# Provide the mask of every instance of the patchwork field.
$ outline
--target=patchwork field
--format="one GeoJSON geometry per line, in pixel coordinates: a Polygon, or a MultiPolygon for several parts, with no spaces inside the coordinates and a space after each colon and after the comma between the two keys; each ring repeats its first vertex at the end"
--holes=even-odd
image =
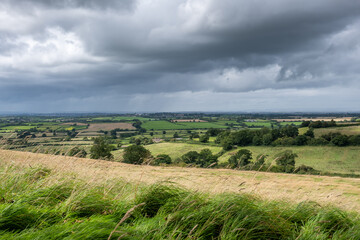
{"type": "Polygon", "coordinates": [[[337,122],[347,121],[351,121],[352,117],[343,117],[339,118],[333,117],[327,117],[323,118],[295,118],[277,119],[271,119],[279,122],[294,121],[325,121],[329,121],[333,120],[337,122]]]}
{"type": "Polygon", "coordinates": [[[149,130],[153,129],[156,130],[171,130],[192,129],[199,129],[218,128],[227,128],[227,126],[215,123],[207,122],[179,122],[159,121],[145,121],[141,126],[146,129],[149,130]]]}
{"type": "Polygon", "coordinates": [[[94,132],[102,130],[104,131],[108,131],[119,128],[120,129],[124,129],[135,130],[136,128],[131,125],[133,124],[129,123],[93,123],[89,125],[88,129],[85,130],[89,132],[93,131],[94,132]]]}
{"type": "Polygon", "coordinates": [[[102,183],[122,179],[126,181],[150,184],[162,181],[170,181],[186,188],[202,192],[219,193],[229,192],[238,193],[249,193],[257,195],[264,199],[271,200],[289,200],[293,202],[315,201],[323,205],[333,204],[343,209],[360,212],[360,179],[316,176],[254,172],[246,172],[233,170],[219,169],[203,169],[172,167],[161,167],[130,165],[121,163],[98,160],[84,159],[69,157],[0,150],[0,163],[35,168],[39,166],[48,168],[60,174],[71,176],[74,174],[90,183],[102,183]]]}

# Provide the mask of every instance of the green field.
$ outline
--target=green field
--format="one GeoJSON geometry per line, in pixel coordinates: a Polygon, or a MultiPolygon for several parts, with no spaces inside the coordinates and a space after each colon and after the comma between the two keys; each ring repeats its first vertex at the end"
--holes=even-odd
{"type": "Polygon", "coordinates": [[[332,132],[336,132],[347,135],[360,135],[360,126],[349,126],[345,127],[340,127],[322,128],[318,128],[314,129],[314,132],[316,137],[320,137],[322,135],[332,132]]]}
{"type": "MultiPolygon", "coordinates": [[[[299,155],[296,161],[297,166],[304,164],[312,167],[320,171],[337,173],[352,174],[350,173],[360,174],[360,147],[347,147],[323,146],[302,146],[280,147],[269,147],[261,146],[257,147],[253,146],[244,147],[242,148],[249,149],[253,154],[253,158],[260,154],[264,154],[268,155],[268,162],[273,162],[276,154],[282,151],[287,150],[291,150],[299,155]]],[[[219,161],[227,161],[231,155],[230,151],[219,158],[219,161]]],[[[231,152],[238,151],[236,150],[231,152]]]]}
{"type": "Polygon", "coordinates": [[[271,127],[271,123],[269,122],[261,122],[257,121],[255,122],[244,122],[245,125],[250,126],[262,128],[260,127],[266,127],[270,128],[271,127]]]}
{"type": "Polygon", "coordinates": [[[180,122],[175,123],[167,121],[145,121],[141,126],[146,129],[149,130],[153,129],[156,130],[171,130],[192,129],[199,129],[218,128],[227,128],[227,126],[211,122],[186,122],[178,123],[180,122]]]}
{"type": "Polygon", "coordinates": [[[298,121],[296,122],[280,122],[281,127],[282,126],[291,125],[299,126],[303,123],[298,121]]]}
{"type": "Polygon", "coordinates": [[[134,116],[115,116],[113,117],[99,117],[91,118],[91,120],[96,121],[131,121],[135,119],[142,121],[146,121],[150,119],[148,118],[146,118],[134,116]]]}
{"type": "MultiPolygon", "coordinates": [[[[254,158],[260,154],[264,154],[268,155],[267,162],[271,162],[274,160],[277,153],[287,150],[291,150],[300,156],[296,160],[296,165],[298,166],[304,164],[324,172],[340,173],[349,174],[360,174],[360,147],[344,147],[344,148],[332,146],[301,146],[281,147],[250,146],[242,148],[249,149],[252,153],[254,158]]],[[[213,153],[217,153],[221,151],[221,147],[196,144],[180,143],[161,143],[157,144],[152,144],[145,147],[155,156],[162,153],[170,155],[174,160],[189,151],[201,151],[202,149],[209,148],[213,153]]],[[[227,161],[232,152],[238,151],[242,147],[225,154],[218,159],[221,162],[227,161]]],[[[123,150],[115,151],[115,155],[119,156],[119,155],[123,150]]]]}
{"type": "Polygon", "coordinates": [[[207,148],[209,149],[215,154],[221,151],[222,147],[210,146],[197,144],[177,143],[160,143],[158,144],[153,144],[145,146],[154,156],[164,153],[169,155],[173,160],[180,157],[184,154],[190,151],[196,151],[200,152],[203,149],[207,148]]]}

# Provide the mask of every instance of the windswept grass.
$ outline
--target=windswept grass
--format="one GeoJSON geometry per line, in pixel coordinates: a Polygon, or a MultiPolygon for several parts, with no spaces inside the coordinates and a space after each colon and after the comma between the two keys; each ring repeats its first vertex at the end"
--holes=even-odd
{"type": "Polygon", "coordinates": [[[188,191],[168,182],[159,183],[150,186],[133,184],[118,180],[109,180],[100,184],[82,181],[74,175],[69,175],[40,168],[20,168],[2,164],[0,168],[0,239],[8,240],[17,239],[150,239],[285,239],[360,239],[360,222],[358,214],[345,212],[331,207],[324,207],[312,202],[303,202],[296,205],[285,202],[265,201],[251,195],[243,194],[221,194],[213,195],[188,191]]]}

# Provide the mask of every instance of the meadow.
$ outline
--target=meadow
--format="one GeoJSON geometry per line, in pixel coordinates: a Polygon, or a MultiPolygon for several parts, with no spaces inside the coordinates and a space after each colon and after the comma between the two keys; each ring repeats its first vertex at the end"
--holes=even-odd
{"type": "Polygon", "coordinates": [[[0,195],[0,239],[8,240],[17,239],[180,239],[297,239],[360,239],[360,210],[358,180],[310,176],[293,176],[286,174],[247,172],[243,173],[231,170],[168,168],[129,165],[105,161],[16,152],[0,150],[0,195]],[[313,202],[315,198],[318,203],[313,202]]]}
{"type": "MultiPolygon", "coordinates": [[[[359,157],[360,147],[347,147],[343,148],[334,146],[288,146],[284,147],[252,146],[247,146],[245,147],[239,147],[238,149],[227,152],[219,158],[219,162],[226,162],[234,153],[240,149],[248,149],[252,152],[253,158],[261,154],[265,154],[268,155],[267,160],[269,163],[273,163],[276,154],[286,150],[291,150],[299,156],[296,159],[296,166],[305,165],[310,166],[320,171],[324,172],[348,174],[360,174],[360,166],[359,157]]],[[[189,151],[196,151],[200,152],[202,149],[209,148],[214,154],[220,152],[223,148],[216,146],[212,146],[200,144],[178,143],[159,143],[145,146],[154,156],[161,153],[170,155],[169,156],[174,160],[189,151]]],[[[115,152],[115,156],[118,156],[118,159],[121,160],[121,150],[115,152]]]]}
{"type": "Polygon", "coordinates": [[[334,132],[339,133],[347,135],[359,135],[360,133],[360,126],[358,125],[354,126],[339,127],[325,128],[318,128],[314,130],[315,136],[318,137],[331,132],[336,133],[334,132]]]}

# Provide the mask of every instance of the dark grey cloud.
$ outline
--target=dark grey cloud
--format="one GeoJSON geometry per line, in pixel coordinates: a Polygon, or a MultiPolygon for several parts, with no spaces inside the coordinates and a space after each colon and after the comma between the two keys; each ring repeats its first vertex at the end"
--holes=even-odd
{"type": "MultiPolygon", "coordinates": [[[[261,96],[268,102],[287,98],[286,91],[298,93],[308,100],[308,92],[314,93],[305,105],[313,109],[314,100],[325,103],[331,101],[330,94],[336,88],[345,95],[351,90],[347,96],[355,96],[354,91],[360,86],[360,43],[360,1],[321,0],[315,1],[276,0],[269,2],[254,0],[233,1],[195,0],[116,1],[74,0],[51,1],[39,0],[5,0],[0,3],[0,103],[20,110],[27,109],[25,102],[32,102],[36,109],[47,110],[59,105],[59,110],[82,110],[88,101],[100,101],[92,104],[94,112],[101,109],[100,105],[113,101],[123,101],[121,107],[113,106],[114,111],[135,109],[134,103],[138,104],[137,111],[150,109],[139,103],[140,98],[153,103],[151,110],[188,110],[181,107],[189,98],[199,102],[199,108],[204,107],[210,99],[221,96],[225,102],[236,95],[240,98],[247,97],[253,101],[251,105],[256,110],[267,108],[261,96]],[[281,98],[267,93],[281,93],[281,98]],[[178,98],[171,98],[166,94],[172,94],[178,98]],[[198,96],[208,100],[200,102],[198,96]],[[153,97],[155,102],[147,99],[153,97]]],[[[219,100],[212,110],[221,110],[225,103],[219,100]]],[[[350,103],[352,107],[360,110],[358,105],[350,103]]],[[[233,110],[241,110],[232,105],[233,110]]],[[[315,110],[321,110],[319,104],[315,110]]]]}

